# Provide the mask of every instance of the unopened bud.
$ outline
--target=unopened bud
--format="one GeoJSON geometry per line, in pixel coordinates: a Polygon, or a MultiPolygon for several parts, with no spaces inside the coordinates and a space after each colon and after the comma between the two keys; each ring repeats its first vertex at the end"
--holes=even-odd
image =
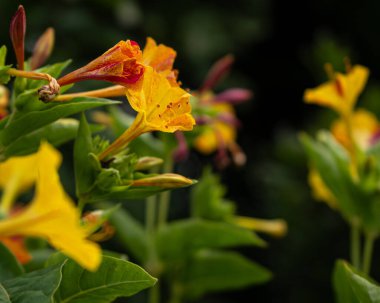
{"type": "Polygon", "coordinates": [[[201,88],[200,87],[200,91],[206,91],[212,89],[221,79],[224,76],[228,73],[234,61],[234,57],[230,54],[225,56],[220,59],[211,67],[201,88]]]}
{"type": "Polygon", "coordinates": [[[45,62],[50,56],[53,49],[55,37],[54,30],[53,28],[48,28],[39,38],[35,44],[33,51],[32,57],[30,59],[30,66],[32,70],[36,69],[44,64],[45,62]]]}
{"type": "Polygon", "coordinates": [[[26,17],[24,8],[21,4],[12,18],[10,24],[10,36],[15,53],[18,65],[18,69],[23,70],[24,68],[24,43],[26,28],[26,17]]]}
{"type": "Polygon", "coordinates": [[[248,100],[252,98],[253,94],[251,90],[240,88],[231,88],[233,89],[228,89],[219,94],[214,97],[214,102],[219,103],[227,103],[235,105],[235,104],[239,104],[248,100]]]}
{"type": "Polygon", "coordinates": [[[197,181],[192,180],[180,175],[171,173],[166,173],[168,174],[161,174],[156,176],[135,180],[132,182],[132,186],[138,187],[143,186],[159,187],[162,188],[167,189],[171,189],[185,187],[192,185],[197,181]]]}
{"type": "Polygon", "coordinates": [[[153,167],[161,165],[163,162],[164,161],[160,158],[154,157],[142,157],[140,158],[139,158],[134,168],[138,171],[151,169],[153,167]]]}
{"type": "Polygon", "coordinates": [[[6,108],[8,106],[9,100],[9,91],[6,86],[0,85],[0,108],[6,108]]]}

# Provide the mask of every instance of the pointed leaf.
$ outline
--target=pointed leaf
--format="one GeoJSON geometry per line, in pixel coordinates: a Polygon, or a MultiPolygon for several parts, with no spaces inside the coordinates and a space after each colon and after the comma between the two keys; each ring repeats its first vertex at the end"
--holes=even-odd
{"type": "MultiPolygon", "coordinates": [[[[63,267],[62,274],[62,281],[56,293],[55,298],[57,302],[66,303],[109,303],[119,297],[129,297],[146,288],[153,286],[157,280],[152,277],[141,268],[133,263],[123,260],[108,256],[103,256],[103,261],[99,268],[96,272],[90,272],[85,270],[71,260],[67,260],[63,267]]],[[[50,261],[54,263],[61,260],[63,255],[57,256],[50,261]]]]}
{"type": "Polygon", "coordinates": [[[380,303],[380,286],[365,275],[359,272],[352,267],[346,262],[342,260],[338,260],[335,267],[334,274],[334,285],[336,293],[338,303],[380,303]]]}
{"type": "Polygon", "coordinates": [[[61,118],[69,116],[73,114],[81,112],[88,109],[105,105],[116,104],[120,102],[106,99],[97,98],[79,97],[67,102],[54,102],[46,104],[37,100],[37,96],[28,91],[28,92],[19,96],[19,98],[25,96],[26,98],[25,102],[38,102],[38,109],[24,110],[20,112],[16,112],[7,122],[6,126],[0,133],[0,145],[5,146],[9,145],[15,140],[22,136],[30,133],[61,118]]]}
{"type": "Polygon", "coordinates": [[[43,303],[53,303],[53,296],[62,278],[61,271],[62,264],[61,264],[32,272],[3,282],[0,285],[0,302],[9,303],[30,303],[34,302],[43,303]]]}
{"type": "Polygon", "coordinates": [[[0,282],[14,278],[22,274],[23,274],[24,271],[21,265],[13,254],[9,251],[7,247],[5,246],[0,242],[0,282]]]}
{"type": "Polygon", "coordinates": [[[198,219],[185,219],[167,225],[158,231],[157,238],[157,244],[158,252],[162,259],[170,261],[176,259],[180,259],[185,257],[198,250],[205,248],[216,248],[240,246],[246,245],[261,246],[265,246],[265,242],[252,232],[232,224],[221,222],[217,222],[198,219]]]}
{"type": "MultiPolygon", "coordinates": [[[[36,152],[38,150],[41,140],[44,140],[57,147],[63,144],[76,138],[78,130],[79,124],[78,120],[70,118],[64,118],[56,121],[49,125],[43,127],[33,132],[21,137],[13,142],[4,149],[0,157],[1,161],[13,156],[20,156],[25,155],[36,152]]],[[[96,125],[91,125],[91,131],[100,131],[103,127],[96,125]]]]}
{"type": "Polygon", "coordinates": [[[271,279],[272,275],[269,270],[258,264],[234,252],[210,251],[200,251],[192,257],[187,268],[184,285],[187,296],[193,299],[199,297],[205,293],[223,291],[237,289],[252,285],[264,283],[271,279]]]}

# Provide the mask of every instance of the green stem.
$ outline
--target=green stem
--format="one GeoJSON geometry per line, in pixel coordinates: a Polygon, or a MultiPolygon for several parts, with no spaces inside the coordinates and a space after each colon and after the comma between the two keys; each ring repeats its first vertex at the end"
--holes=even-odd
{"type": "Polygon", "coordinates": [[[354,222],[351,222],[351,262],[354,267],[358,270],[360,270],[360,229],[359,225],[356,221],[352,221],[354,222]]]}
{"type": "MultiPolygon", "coordinates": [[[[154,276],[159,276],[159,262],[157,256],[156,248],[155,243],[156,221],[157,197],[158,196],[154,195],[146,198],[145,219],[146,235],[148,240],[149,250],[148,262],[145,265],[146,269],[154,276]]],[[[149,289],[148,298],[148,303],[160,303],[160,287],[158,282],[157,284],[149,289]]]]}
{"type": "Polygon", "coordinates": [[[365,274],[369,274],[371,265],[373,250],[374,240],[375,242],[376,237],[374,233],[369,232],[365,234],[365,240],[363,256],[362,270],[365,274]]]}
{"type": "MultiPolygon", "coordinates": [[[[158,220],[158,228],[163,227],[166,223],[167,222],[170,205],[170,200],[171,194],[170,196],[170,191],[166,191],[162,193],[161,193],[159,197],[159,201],[158,220]]],[[[166,157],[164,166],[163,171],[163,173],[167,173],[172,172],[174,164],[173,162],[171,153],[167,153],[170,154],[166,157]]]]}

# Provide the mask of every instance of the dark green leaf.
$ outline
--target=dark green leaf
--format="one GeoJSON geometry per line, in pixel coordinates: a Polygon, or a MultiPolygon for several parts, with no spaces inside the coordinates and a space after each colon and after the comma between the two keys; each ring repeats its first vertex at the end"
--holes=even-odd
{"type": "Polygon", "coordinates": [[[98,172],[96,170],[89,156],[93,151],[93,146],[92,142],[91,131],[86,119],[84,113],[82,113],[80,122],[80,126],[78,131],[78,135],[75,141],[74,148],[74,164],[76,187],[76,192],[78,197],[85,193],[86,193],[90,190],[94,183],[98,172]]]}
{"type": "Polygon", "coordinates": [[[258,284],[264,283],[271,279],[272,275],[266,268],[234,252],[210,251],[205,251],[199,252],[192,257],[186,270],[184,288],[185,286],[185,295],[193,299],[201,296],[206,293],[231,290],[258,284]]]}
{"type": "Polygon", "coordinates": [[[61,118],[89,109],[105,105],[117,104],[119,102],[106,99],[97,98],[79,97],[67,102],[54,102],[46,104],[37,100],[39,97],[29,91],[26,93],[22,94],[17,98],[26,97],[25,103],[39,102],[37,108],[39,109],[27,110],[22,110],[21,112],[17,112],[8,119],[7,124],[4,129],[0,133],[0,142],[3,147],[8,145],[22,136],[30,133],[61,118]]]}
{"type": "MultiPolygon", "coordinates": [[[[62,269],[62,281],[55,295],[55,301],[62,303],[109,303],[119,297],[129,297],[155,284],[156,279],[152,277],[141,268],[133,263],[123,260],[108,256],[103,256],[102,264],[96,272],[90,272],[85,270],[71,260],[67,260],[62,269]]],[[[65,257],[60,253],[61,257],[56,257],[50,262],[54,263],[65,257]]]]}
{"type": "Polygon", "coordinates": [[[61,264],[32,272],[3,282],[0,285],[1,292],[0,293],[0,302],[9,303],[52,303],[54,294],[57,289],[62,277],[61,272],[62,263],[61,264]]]}
{"type": "Polygon", "coordinates": [[[24,271],[21,265],[13,254],[0,242],[0,282],[14,278],[22,274],[23,274],[24,271]]]}
{"type": "MultiPolygon", "coordinates": [[[[76,119],[68,118],[64,118],[56,121],[51,124],[41,128],[33,132],[19,138],[6,147],[0,157],[2,161],[12,156],[20,156],[25,155],[36,152],[38,150],[41,140],[45,140],[56,147],[69,141],[73,140],[77,135],[79,123],[76,119]]],[[[102,126],[93,125],[90,127],[92,131],[98,131],[102,129],[102,126]]]]}
{"type": "Polygon", "coordinates": [[[229,223],[208,221],[199,219],[188,219],[171,223],[159,230],[157,237],[157,245],[159,254],[163,260],[170,260],[184,258],[197,250],[205,248],[216,248],[240,246],[244,245],[265,246],[265,242],[252,232],[235,225],[229,223]]]}

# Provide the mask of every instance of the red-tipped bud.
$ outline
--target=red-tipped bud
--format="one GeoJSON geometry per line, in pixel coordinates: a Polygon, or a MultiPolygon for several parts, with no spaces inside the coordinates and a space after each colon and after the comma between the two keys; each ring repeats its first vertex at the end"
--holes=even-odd
{"type": "Polygon", "coordinates": [[[24,69],[24,41],[26,29],[26,17],[24,8],[21,4],[12,18],[10,24],[10,36],[15,53],[19,69],[22,70],[24,69]]]}
{"type": "Polygon", "coordinates": [[[122,85],[126,85],[136,83],[142,76],[144,72],[144,66],[137,61],[141,61],[142,54],[139,45],[133,41],[128,40],[126,41],[121,41],[102,55],[85,66],[66,75],[58,80],[59,85],[62,86],[81,81],[88,80],[102,80],[122,85]]]}
{"type": "Polygon", "coordinates": [[[234,57],[230,54],[223,57],[216,62],[214,64],[210,69],[208,73],[202,86],[199,91],[206,91],[212,89],[221,79],[224,76],[228,73],[234,61],[234,57]]]}
{"type": "Polygon", "coordinates": [[[33,51],[32,57],[30,59],[30,67],[32,70],[36,69],[44,64],[45,62],[50,56],[53,49],[55,37],[55,33],[53,28],[48,28],[39,38],[35,44],[33,51]]]}
{"type": "Polygon", "coordinates": [[[231,88],[233,89],[228,89],[219,94],[214,97],[213,101],[217,103],[228,103],[233,105],[242,103],[252,98],[253,94],[251,90],[240,88],[231,88]]]}

